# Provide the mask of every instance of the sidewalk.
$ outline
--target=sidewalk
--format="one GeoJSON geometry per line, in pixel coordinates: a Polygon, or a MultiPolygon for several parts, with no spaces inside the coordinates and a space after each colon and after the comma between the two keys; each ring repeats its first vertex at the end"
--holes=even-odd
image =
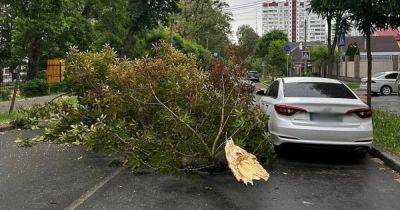
{"type": "MultiPolygon", "coordinates": [[[[41,97],[27,98],[19,100],[17,99],[16,103],[15,104],[15,110],[21,107],[29,107],[35,104],[43,104],[50,101],[57,96],[59,95],[57,94],[52,94],[54,95],[43,96],[41,97]]],[[[0,102],[0,113],[3,112],[8,112],[9,110],[11,101],[7,101],[5,102],[0,102]]]]}

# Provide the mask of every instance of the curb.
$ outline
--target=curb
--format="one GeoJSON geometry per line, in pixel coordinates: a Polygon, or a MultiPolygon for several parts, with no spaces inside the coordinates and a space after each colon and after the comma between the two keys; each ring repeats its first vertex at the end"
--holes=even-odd
{"type": "Polygon", "coordinates": [[[370,151],[370,155],[371,154],[381,159],[383,162],[394,170],[398,172],[400,172],[400,159],[394,156],[380,148],[374,145],[370,151]]]}
{"type": "Polygon", "coordinates": [[[13,129],[12,125],[8,124],[2,124],[4,125],[0,125],[0,132],[2,132],[9,131],[13,129]]]}

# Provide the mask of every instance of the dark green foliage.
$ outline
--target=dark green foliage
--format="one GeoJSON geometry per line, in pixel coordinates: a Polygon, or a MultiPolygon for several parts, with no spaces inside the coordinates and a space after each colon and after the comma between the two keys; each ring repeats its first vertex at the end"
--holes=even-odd
{"type": "MultiPolygon", "coordinates": [[[[149,54],[154,46],[162,42],[170,42],[170,35],[168,31],[162,28],[149,31],[142,36],[136,39],[135,50],[134,54],[138,57],[145,56],[149,54]]],[[[186,54],[193,54],[197,58],[201,65],[201,66],[205,67],[211,64],[212,57],[211,52],[207,50],[200,45],[183,38],[183,37],[178,34],[173,34],[173,46],[177,49],[186,54]]]]}
{"type": "Polygon", "coordinates": [[[178,32],[184,38],[197,43],[213,53],[218,53],[220,56],[225,57],[225,49],[229,42],[229,35],[231,32],[230,23],[231,19],[231,15],[229,12],[228,4],[224,1],[206,0],[186,0],[181,2],[182,9],[180,13],[172,20],[173,30],[178,32]]]}
{"type": "Polygon", "coordinates": [[[243,25],[239,27],[237,32],[238,44],[242,47],[243,47],[253,50],[251,51],[255,51],[256,47],[259,37],[258,35],[250,25],[243,25]]]}
{"type": "Polygon", "coordinates": [[[66,81],[62,81],[61,83],[51,84],[49,84],[49,92],[50,94],[55,93],[57,93],[68,92],[69,88],[68,83],[67,85],[66,81]]]}
{"type": "Polygon", "coordinates": [[[257,58],[250,55],[250,56],[247,57],[244,62],[245,62],[245,68],[249,71],[256,71],[260,73],[262,72],[262,60],[261,58],[257,58]]]}
{"type": "Polygon", "coordinates": [[[348,45],[346,52],[346,56],[349,56],[350,58],[350,60],[354,60],[354,56],[359,55],[360,55],[359,49],[357,43],[352,43],[348,45]]]}
{"type": "Polygon", "coordinates": [[[11,96],[11,90],[7,89],[4,89],[0,90],[0,101],[6,101],[10,100],[11,96]]]}
{"type": "Polygon", "coordinates": [[[269,45],[270,47],[271,42],[282,40],[280,41],[288,42],[288,35],[285,33],[279,30],[272,30],[272,31],[262,36],[259,40],[256,47],[256,52],[259,57],[266,57],[268,53],[269,45]]]}
{"type": "Polygon", "coordinates": [[[36,79],[32,80],[29,80],[21,84],[20,87],[21,95],[27,97],[32,97],[48,95],[49,93],[49,85],[46,80],[40,79],[36,79]]]}
{"type": "Polygon", "coordinates": [[[178,0],[154,0],[150,1],[146,0],[128,0],[128,5],[127,9],[128,13],[128,20],[127,24],[128,28],[128,32],[125,39],[122,51],[122,55],[130,57],[131,49],[134,42],[134,36],[142,32],[156,28],[161,25],[165,24],[167,22],[170,15],[179,12],[178,0]]]}

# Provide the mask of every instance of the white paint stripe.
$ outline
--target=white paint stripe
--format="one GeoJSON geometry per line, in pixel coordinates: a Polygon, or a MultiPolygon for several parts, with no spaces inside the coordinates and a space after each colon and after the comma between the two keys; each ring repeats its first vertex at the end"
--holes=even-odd
{"type": "Polygon", "coordinates": [[[66,206],[65,210],[74,210],[82,204],[89,198],[97,191],[102,187],[108,182],[120,173],[124,168],[121,167],[110,175],[106,177],[100,182],[84,193],[81,197],[76,200],[71,204],[67,207],[66,206]]]}

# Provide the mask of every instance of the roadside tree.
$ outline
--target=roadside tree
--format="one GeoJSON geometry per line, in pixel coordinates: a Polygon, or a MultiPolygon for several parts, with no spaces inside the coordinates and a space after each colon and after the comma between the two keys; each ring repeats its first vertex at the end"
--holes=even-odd
{"type": "Polygon", "coordinates": [[[239,27],[237,33],[236,33],[238,40],[239,47],[240,46],[246,48],[247,48],[253,51],[254,54],[255,50],[259,37],[258,35],[250,25],[243,25],[239,27]]]}
{"type": "Polygon", "coordinates": [[[285,33],[279,30],[272,30],[271,32],[267,33],[261,37],[258,41],[256,48],[256,53],[258,57],[265,58],[267,55],[269,51],[270,44],[274,41],[279,40],[286,42],[288,42],[288,35],[285,33]]]}
{"type": "Polygon", "coordinates": [[[367,99],[367,103],[371,108],[371,88],[372,66],[371,39],[371,37],[376,30],[384,30],[388,28],[393,28],[395,29],[400,26],[400,2],[395,0],[365,0],[359,1],[345,0],[345,6],[349,13],[350,19],[355,22],[355,26],[362,32],[365,38],[366,43],[368,66],[368,72],[367,99]]]}
{"type": "Polygon", "coordinates": [[[179,33],[182,37],[195,42],[201,45],[205,48],[213,53],[218,53],[218,55],[224,56],[225,50],[229,43],[229,35],[231,32],[230,19],[231,21],[231,14],[227,10],[228,5],[225,1],[203,0],[182,0],[181,2],[182,8],[173,25],[173,29],[179,33]]]}
{"type": "Polygon", "coordinates": [[[327,73],[331,74],[333,73],[334,59],[335,51],[340,33],[346,34],[346,32],[350,29],[350,25],[348,20],[346,16],[348,8],[345,7],[345,3],[340,0],[311,0],[310,5],[310,11],[317,14],[326,19],[327,25],[327,44],[328,52],[327,56],[328,60],[328,67],[327,72],[324,67],[323,77],[327,77],[327,73]],[[332,30],[333,21],[334,22],[334,26],[332,30]],[[333,33],[333,38],[331,37],[333,33]]]}

